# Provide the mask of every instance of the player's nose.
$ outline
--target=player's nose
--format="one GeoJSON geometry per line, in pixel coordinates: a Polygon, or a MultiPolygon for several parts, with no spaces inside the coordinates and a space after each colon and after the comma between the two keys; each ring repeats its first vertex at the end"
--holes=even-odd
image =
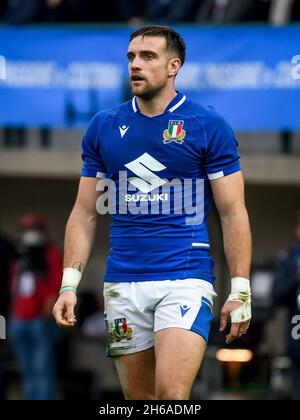
{"type": "Polygon", "coordinates": [[[130,67],[132,71],[137,69],[141,69],[141,59],[140,61],[139,57],[134,57],[130,64],[130,67]]]}

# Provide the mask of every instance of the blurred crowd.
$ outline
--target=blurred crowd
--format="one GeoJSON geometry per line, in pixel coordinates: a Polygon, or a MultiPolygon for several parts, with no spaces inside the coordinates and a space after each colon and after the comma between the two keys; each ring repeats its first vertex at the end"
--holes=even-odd
{"type": "Polygon", "coordinates": [[[49,239],[47,223],[43,215],[34,212],[23,214],[19,221],[19,237],[14,241],[0,231],[0,399],[52,400],[58,398],[72,398],[78,394],[82,398],[91,398],[93,392],[99,392],[96,388],[92,389],[96,376],[95,372],[86,372],[78,363],[74,366],[72,362],[70,343],[76,344],[76,331],[82,339],[95,340],[100,350],[104,338],[105,330],[101,297],[90,292],[82,292],[78,297],[77,312],[79,316],[77,327],[71,332],[58,328],[52,315],[52,309],[58,296],[61,283],[63,260],[60,249],[49,239]],[[74,375],[78,375],[78,387],[82,386],[81,381],[86,380],[85,389],[76,390],[74,386],[74,375]],[[2,321],[5,320],[5,328],[2,321]]]}
{"type": "Polygon", "coordinates": [[[293,0],[172,0],[112,0],[108,1],[94,0],[0,0],[0,22],[18,25],[20,24],[48,22],[109,22],[126,23],[130,25],[138,25],[146,22],[171,24],[180,22],[213,23],[256,22],[269,22],[275,24],[281,24],[300,20],[300,8],[299,1],[293,0]]]}
{"type": "MultiPolygon", "coordinates": [[[[11,345],[22,381],[24,398],[31,400],[53,399],[55,392],[55,363],[54,358],[56,345],[60,338],[61,334],[52,317],[52,308],[57,297],[62,275],[62,257],[59,249],[48,240],[46,226],[43,216],[32,213],[23,215],[19,222],[20,234],[19,240],[14,244],[0,233],[1,303],[1,313],[7,321],[7,336],[11,345]]],[[[5,398],[5,374],[3,370],[3,364],[5,343],[1,341],[0,364],[0,400],[5,398]]]]}

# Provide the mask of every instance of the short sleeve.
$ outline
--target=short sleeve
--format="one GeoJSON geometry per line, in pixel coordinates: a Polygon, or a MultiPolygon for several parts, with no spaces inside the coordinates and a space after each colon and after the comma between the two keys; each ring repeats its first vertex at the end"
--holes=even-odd
{"type": "Polygon", "coordinates": [[[100,155],[100,151],[98,134],[99,120],[97,114],[91,121],[82,141],[82,155],[83,165],[81,175],[87,177],[106,178],[106,169],[103,161],[100,155]]]}
{"type": "Polygon", "coordinates": [[[240,156],[237,151],[238,143],[232,130],[228,123],[218,114],[212,110],[206,126],[206,139],[207,143],[206,148],[206,152],[204,165],[207,175],[210,180],[216,179],[238,171],[241,169],[239,160],[240,156]]]}

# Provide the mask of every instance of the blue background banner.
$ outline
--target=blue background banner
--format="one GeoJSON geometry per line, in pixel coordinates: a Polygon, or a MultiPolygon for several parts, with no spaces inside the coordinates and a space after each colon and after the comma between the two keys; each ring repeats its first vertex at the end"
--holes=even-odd
{"type": "MultiPolygon", "coordinates": [[[[130,32],[128,28],[58,27],[0,27],[0,54],[6,63],[6,80],[0,80],[0,125],[48,127],[85,127],[91,117],[99,110],[114,106],[130,97],[127,81],[127,63],[126,54],[130,32]]],[[[300,26],[274,28],[266,26],[230,27],[177,27],[187,43],[187,58],[176,83],[177,89],[185,93],[190,98],[203,104],[214,106],[230,123],[234,129],[246,131],[273,130],[295,130],[300,128],[300,26]]]]}

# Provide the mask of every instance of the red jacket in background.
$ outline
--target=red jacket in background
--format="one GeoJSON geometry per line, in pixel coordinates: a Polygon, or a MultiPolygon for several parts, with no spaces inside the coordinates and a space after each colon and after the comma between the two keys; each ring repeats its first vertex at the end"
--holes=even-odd
{"type": "Polygon", "coordinates": [[[63,261],[61,253],[56,247],[51,244],[47,244],[45,248],[45,257],[48,268],[47,273],[42,275],[37,272],[33,273],[35,280],[35,290],[30,296],[22,296],[18,291],[18,276],[21,276],[18,272],[18,260],[13,264],[12,273],[12,292],[11,313],[12,317],[23,320],[27,320],[43,316],[43,310],[49,301],[56,300],[61,285],[63,261]]]}

